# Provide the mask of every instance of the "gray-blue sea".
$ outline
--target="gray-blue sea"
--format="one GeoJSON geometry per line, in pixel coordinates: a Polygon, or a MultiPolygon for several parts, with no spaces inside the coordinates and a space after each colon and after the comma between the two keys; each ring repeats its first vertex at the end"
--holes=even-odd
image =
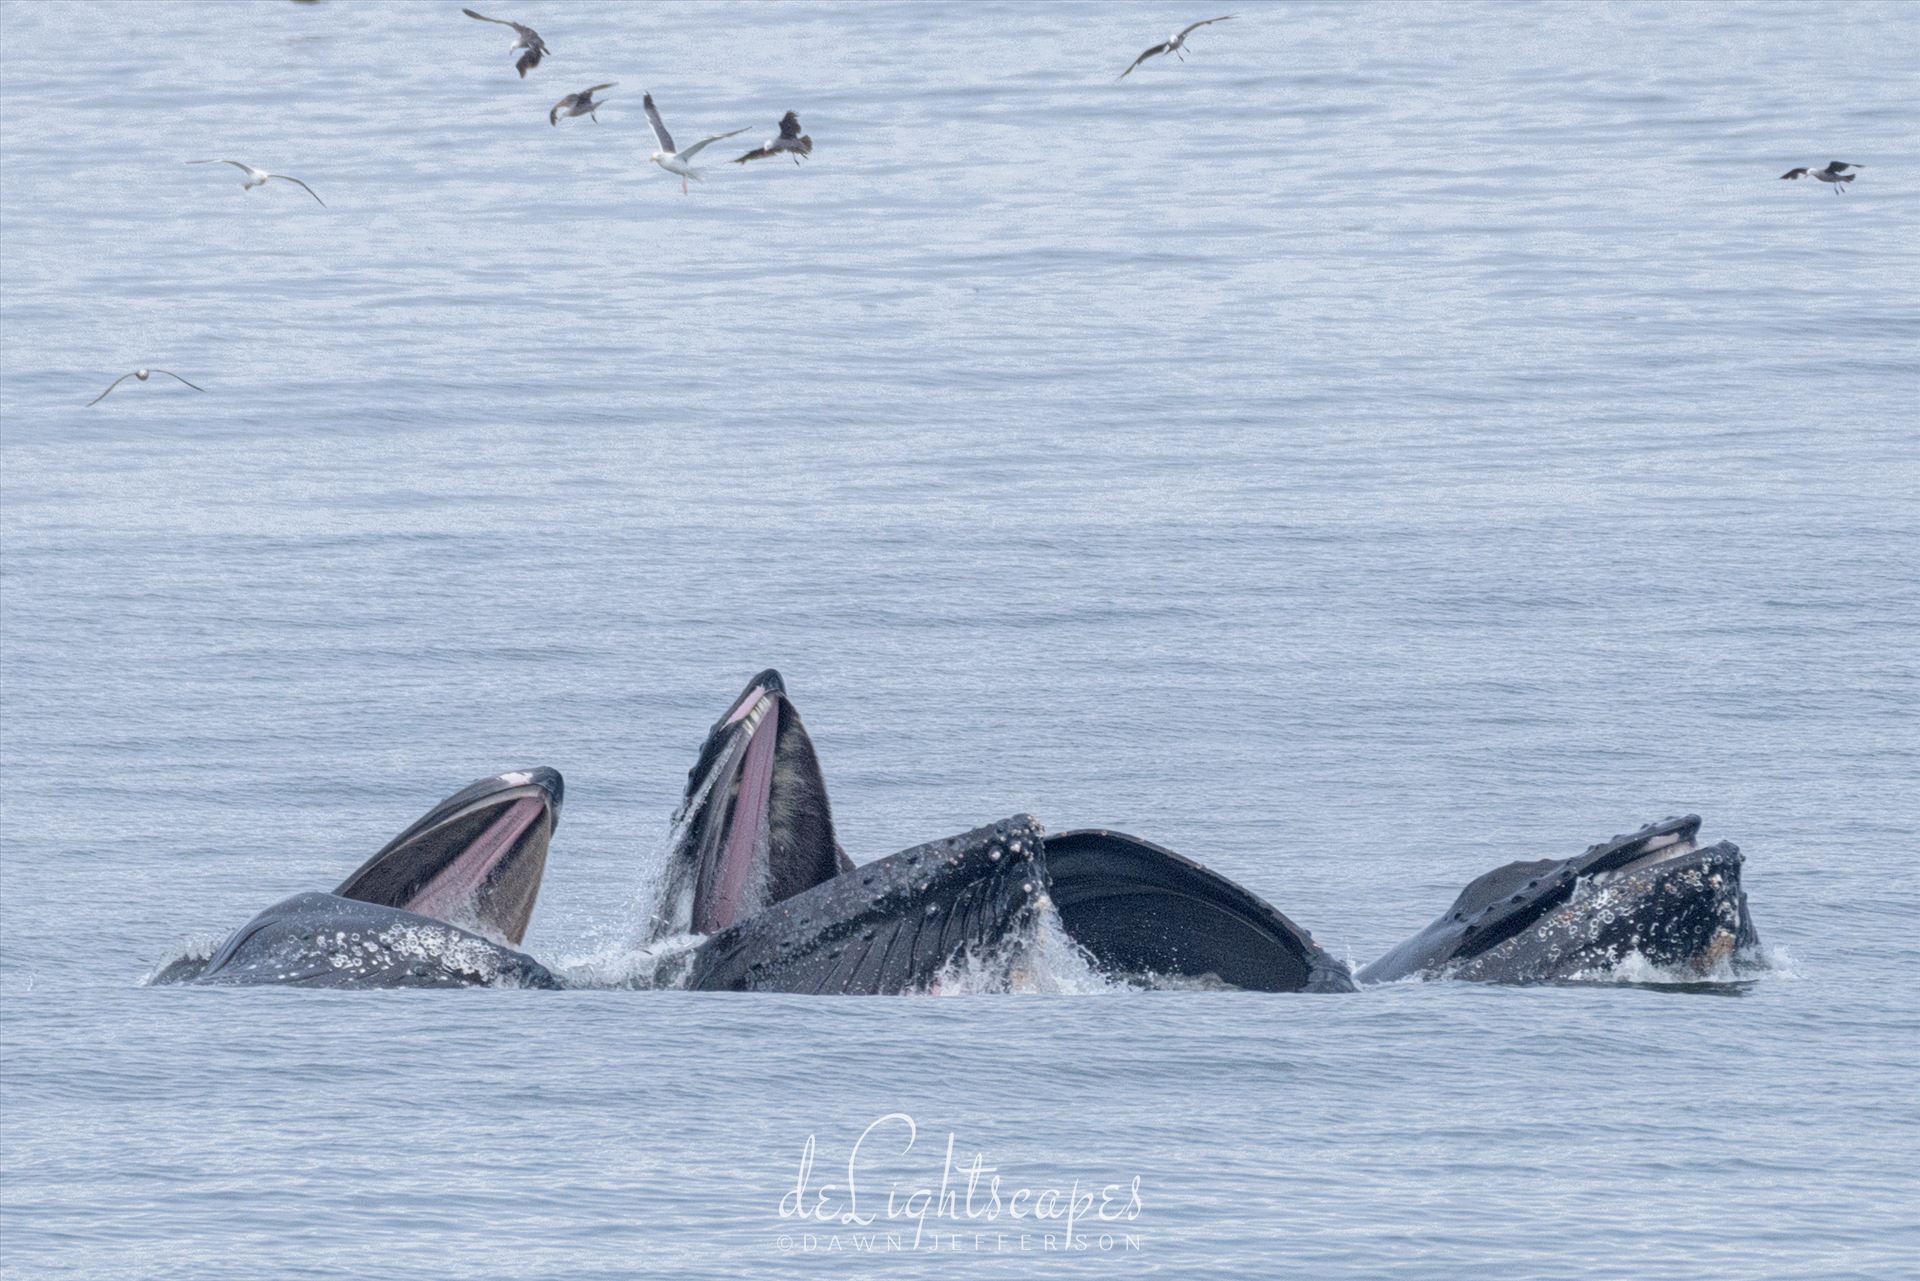
{"type": "Polygon", "coordinates": [[[3,3],[0,20],[0,1268],[8,1278],[1242,1277],[1895,1278],[1920,1272],[1916,839],[1920,837],[1920,6],[1909,4],[632,4],[486,0],[480,12],[534,25],[551,55],[521,80],[509,32],[442,2],[3,3]],[[1739,846],[1770,971],[1710,986],[1635,974],[1579,987],[1410,982],[1325,998],[1102,987],[855,1000],[628,991],[326,992],[142,987],[151,969],[295,891],[329,888],[430,804],[479,775],[544,763],[564,771],[568,796],[527,948],[556,965],[620,957],[700,738],[752,672],[779,667],[821,753],[843,842],[859,861],[1012,814],[1132,831],[1227,872],[1358,965],[1424,925],[1475,875],[1690,811],[1739,846]],[[648,89],[681,142],[738,128],[690,194],[649,162],[648,89]],[[974,1165],[1031,1194],[1025,1216],[942,1213],[942,1171],[974,1165]],[[726,163],[791,108],[815,142],[807,162],[726,163]],[[842,1197],[854,1161],[853,1221],[795,1216],[799,1183],[842,1197]],[[1184,49],[1114,77],[1167,30],[1230,11],[1184,49]],[[600,118],[547,122],[561,94],[609,80],[600,118]],[[1864,166],[1847,192],[1777,175],[1834,158],[1864,166]],[[131,380],[86,409],[113,377],[153,365],[205,387],[131,380]],[[298,176],[253,191],[214,157],[298,176]]]}

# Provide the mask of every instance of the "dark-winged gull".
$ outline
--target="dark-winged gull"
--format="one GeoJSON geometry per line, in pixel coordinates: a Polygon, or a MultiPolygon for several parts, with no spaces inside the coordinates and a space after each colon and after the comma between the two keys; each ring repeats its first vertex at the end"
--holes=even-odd
{"type": "Polygon", "coordinates": [[[650,160],[669,172],[683,177],[683,195],[688,191],[687,179],[701,180],[701,173],[686,163],[711,143],[746,132],[745,128],[707,137],[682,151],[676,150],[671,136],[665,126],[650,94],[643,95],[643,106],[660,148],[650,155],[650,160]]]}
{"type": "Polygon", "coordinates": [[[1184,61],[1181,51],[1189,34],[1200,27],[1234,18],[1238,15],[1226,15],[1196,22],[1173,34],[1164,42],[1149,48],[1140,54],[1134,61],[1117,79],[1123,79],[1142,63],[1153,56],[1174,54],[1184,61]]]}
{"type": "Polygon", "coordinates": [[[204,392],[205,389],[167,370],[142,368],[121,376],[112,383],[86,407],[91,407],[103,399],[128,378],[133,378],[145,383],[153,374],[165,374],[197,391],[204,392]]]}
{"type": "Polygon", "coordinates": [[[517,22],[486,17],[470,9],[463,9],[462,13],[474,19],[512,27],[518,37],[509,52],[524,51],[515,63],[521,79],[525,77],[528,71],[538,66],[544,56],[550,52],[539,34],[531,28],[517,22]]]}
{"type": "Polygon", "coordinates": [[[264,185],[271,180],[287,181],[299,186],[325,208],[325,203],[309,186],[300,179],[287,175],[271,173],[241,162],[230,160],[208,159],[187,162],[193,164],[224,163],[240,169],[245,176],[243,183],[243,190],[249,190],[264,185]]]}
{"type": "Polygon", "coordinates": [[[587,115],[597,124],[597,108],[605,102],[593,100],[593,94],[616,86],[617,81],[590,87],[583,91],[564,96],[550,111],[550,124],[557,126],[558,119],[563,115],[569,118],[587,115]]]}
{"type": "Polygon", "coordinates": [[[1857,175],[1847,174],[1845,170],[1862,168],[1863,166],[1849,162],[1830,161],[1823,169],[1813,170],[1803,167],[1795,168],[1780,176],[1782,180],[1797,180],[1802,177],[1810,177],[1832,185],[1836,195],[1844,190],[1843,184],[1852,183],[1857,175]]]}
{"type": "Polygon", "coordinates": [[[810,137],[802,134],[796,112],[788,111],[779,121],[779,135],[736,159],[733,163],[742,164],[752,160],[771,157],[784,153],[791,154],[797,166],[801,158],[810,155],[812,144],[810,137]]]}

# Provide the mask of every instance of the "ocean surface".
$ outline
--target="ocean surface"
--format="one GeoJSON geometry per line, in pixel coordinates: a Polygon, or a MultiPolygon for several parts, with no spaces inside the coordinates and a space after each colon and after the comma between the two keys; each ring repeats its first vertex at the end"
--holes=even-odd
{"type": "Polygon", "coordinates": [[[1242,1277],[1895,1278],[1920,1273],[1920,889],[1920,5],[631,5],[489,0],[481,11],[534,24],[552,53],[522,81],[508,32],[442,3],[5,3],[0,33],[0,1266],[8,1278],[1242,1277]],[[543,763],[564,771],[568,794],[528,948],[556,965],[617,963],[704,730],[760,667],[779,667],[821,753],[843,842],[859,861],[1015,813],[1135,832],[1226,871],[1359,965],[1424,925],[1475,875],[1514,858],[1558,857],[1675,812],[1738,844],[1770,971],[1750,981],[1511,988],[1411,981],[1340,998],[1120,990],[1065,974],[1020,993],[835,1000],[614,990],[327,993],[142,987],[152,969],[294,891],[328,888],[432,803],[479,775],[543,763]],[[647,89],[681,142],[737,128],[690,194],[648,162],[647,89]],[[940,1178],[974,1164],[1029,1194],[1026,1217],[942,1214],[940,1178]],[[724,163],[792,108],[816,144],[808,162],[724,163]],[[1185,50],[1114,77],[1168,29],[1222,12],[1185,50]],[[546,120],[561,93],[612,80],[599,120],[546,120]],[[1865,166],[1847,193],[1776,175],[1837,158],[1865,166]],[[203,385],[132,381],[85,409],[112,378],[148,365],[203,385]],[[249,191],[230,157],[305,179],[249,191]]]}

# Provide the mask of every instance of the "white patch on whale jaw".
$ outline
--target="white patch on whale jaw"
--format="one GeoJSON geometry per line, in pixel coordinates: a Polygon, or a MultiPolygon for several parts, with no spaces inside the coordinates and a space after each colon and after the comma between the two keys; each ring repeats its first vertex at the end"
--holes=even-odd
{"type": "MultiPolygon", "coordinates": [[[[1685,858],[1700,849],[1696,836],[1683,836],[1678,833],[1670,833],[1649,841],[1645,848],[1630,862],[1614,869],[1580,878],[1579,886],[1602,886],[1620,878],[1656,865],[1685,858]]],[[[1580,893],[1577,885],[1576,896],[1580,893]]]]}

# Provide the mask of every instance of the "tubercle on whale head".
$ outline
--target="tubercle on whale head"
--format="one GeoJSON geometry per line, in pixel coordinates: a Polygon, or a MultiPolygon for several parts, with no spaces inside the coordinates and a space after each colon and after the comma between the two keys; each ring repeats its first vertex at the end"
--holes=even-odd
{"type": "Polygon", "coordinates": [[[518,944],[526,934],[565,792],[560,772],[545,766],[484,777],[440,802],[349,875],[333,892],[340,897],[416,913],[518,944]]]}

